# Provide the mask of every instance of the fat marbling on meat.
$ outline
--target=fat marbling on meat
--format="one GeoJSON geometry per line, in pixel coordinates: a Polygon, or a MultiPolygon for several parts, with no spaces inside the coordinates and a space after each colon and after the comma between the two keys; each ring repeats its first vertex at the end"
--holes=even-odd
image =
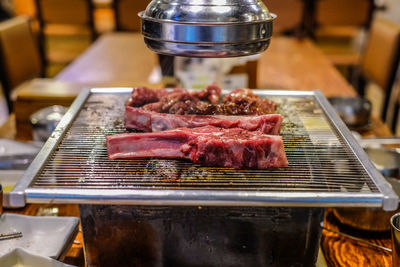
{"type": "Polygon", "coordinates": [[[274,102],[267,99],[263,99],[256,95],[249,89],[236,89],[221,99],[221,90],[217,85],[213,84],[200,91],[189,92],[189,91],[177,88],[172,90],[162,89],[149,89],[145,87],[134,88],[130,100],[125,104],[128,106],[139,107],[145,110],[163,113],[185,115],[189,114],[196,115],[259,115],[275,113],[277,106],[274,102]]]}
{"type": "Polygon", "coordinates": [[[154,112],[128,106],[125,106],[125,128],[149,132],[158,132],[178,128],[195,128],[209,125],[227,129],[228,128],[241,128],[250,131],[254,131],[258,130],[265,134],[279,135],[283,118],[280,114],[273,114],[253,116],[236,116],[214,115],[181,115],[161,113],[154,112]]]}
{"type": "Polygon", "coordinates": [[[275,135],[266,135],[258,131],[247,131],[239,128],[223,129],[212,126],[205,126],[192,129],[184,128],[169,130],[163,132],[143,133],[130,133],[106,136],[108,151],[109,160],[122,159],[149,158],[160,158],[173,159],[178,158],[189,159],[195,163],[207,166],[234,168],[268,169],[289,166],[284,149],[282,137],[275,135]]]}

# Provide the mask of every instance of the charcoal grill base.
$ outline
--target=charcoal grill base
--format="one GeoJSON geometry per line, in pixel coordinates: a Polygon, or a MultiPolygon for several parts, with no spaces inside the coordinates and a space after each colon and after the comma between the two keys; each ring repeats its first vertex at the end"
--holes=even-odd
{"type": "Polygon", "coordinates": [[[79,206],[84,238],[86,259],[88,266],[314,266],[317,258],[321,230],[320,226],[325,210],[321,208],[275,208],[211,207],[163,207],[139,206],[84,205],[79,206]]]}

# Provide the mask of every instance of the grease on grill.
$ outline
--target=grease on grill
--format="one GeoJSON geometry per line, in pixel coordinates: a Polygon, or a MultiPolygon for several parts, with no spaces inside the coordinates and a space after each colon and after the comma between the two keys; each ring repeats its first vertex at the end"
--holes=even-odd
{"type": "Polygon", "coordinates": [[[355,156],[327,121],[320,108],[313,97],[269,97],[279,105],[278,112],[285,117],[282,127],[282,134],[289,163],[289,168],[269,170],[238,170],[221,168],[203,167],[181,160],[141,159],[136,160],[108,161],[104,136],[126,132],[124,125],[124,102],[129,98],[129,94],[92,94],[81,110],[59,145],[33,183],[33,187],[49,188],[116,189],[176,189],[238,190],[288,192],[363,192],[368,191],[379,192],[355,156]]]}

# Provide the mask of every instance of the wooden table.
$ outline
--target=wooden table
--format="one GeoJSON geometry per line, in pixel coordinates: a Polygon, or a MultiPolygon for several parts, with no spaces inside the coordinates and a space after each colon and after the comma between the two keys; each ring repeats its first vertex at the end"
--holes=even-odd
{"type": "Polygon", "coordinates": [[[280,37],[272,38],[271,44],[269,49],[261,55],[258,68],[258,88],[267,88],[301,90],[321,90],[327,97],[336,96],[355,96],[356,92],[353,88],[333,66],[325,55],[308,39],[299,40],[294,38],[280,37]]]}
{"type": "MultiPolygon", "coordinates": [[[[283,37],[274,37],[270,48],[260,57],[258,69],[258,88],[273,89],[285,89],[310,90],[319,89],[327,96],[355,96],[356,92],[329,62],[327,58],[316,47],[312,42],[306,39],[300,40],[283,37]]],[[[101,37],[81,56],[56,77],[57,81],[94,86],[139,86],[148,84],[148,76],[157,64],[157,56],[146,48],[140,35],[129,33],[110,33],[101,37]]],[[[389,254],[374,250],[361,244],[331,233],[324,231],[321,246],[324,251],[329,266],[371,266],[390,266],[391,259],[389,254]]],[[[389,129],[378,120],[374,120],[374,130],[368,135],[390,135],[389,129]]],[[[379,236],[370,240],[390,247],[390,239],[386,236],[379,236]]],[[[334,222],[327,221],[327,226],[337,230],[339,226],[334,222]]],[[[33,209],[38,209],[38,205],[28,205],[27,209],[31,214],[33,209]]],[[[75,256],[75,252],[69,252],[75,256]]]]}
{"type": "MultiPolygon", "coordinates": [[[[352,96],[357,95],[355,91],[332,65],[319,49],[308,39],[301,40],[285,37],[276,37],[272,39],[270,48],[259,58],[257,88],[272,89],[311,90],[319,89],[327,96],[338,96],[343,95],[352,96]]],[[[111,33],[102,36],[81,56],[56,76],[57,80],[88,85],[115,86],[135,86],[149,84],[148,78],[157,63],[157,55],[146,48],[141,35],[130,33],[111,33]]]]}
{"type": "Polygon", "coordinates": [[[95,42],[77,59],[56,76],[57,80],[76,83],[93,86],[127,86],[144,85],[149,84],[148,79],[149,75],[158,64],[158,60],[156,54],[151,51],[146,47],[141,34],[129,33],[109,33],[102,36],[95,42]]]}

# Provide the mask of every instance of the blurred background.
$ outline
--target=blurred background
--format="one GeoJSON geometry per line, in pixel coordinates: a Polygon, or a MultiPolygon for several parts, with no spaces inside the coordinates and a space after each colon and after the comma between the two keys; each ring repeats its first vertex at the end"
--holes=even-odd
{"type": "MultiPolygon", "coordinates": [[[[347,80],[362,94],[372,101],[374,114],[391,123],[397,119],[397,80],[398,58],[396,53],[389,54],[390,68],[379,66],[380,62],[375,60],[375,68],[382,68],[382,76],[375,79],[363,79],[370,66],[363,67],[367,48],[369,34],[374,21],[382,18],[393,23],[400,24],[400,1],[396,0],[264,0],[270,11],[279,15],[274,24],[274,35],[285,35],[300,39],[309,38],[317,45],[347,80]],[[396,69],[392,66],[397,64],[396,69]],[[396,72],[395,77],[391,74],[396,72]]],[[[117,0],[1,0],[1,19],[5,20],[12,17],[24,15],[29,17],[34,35],[40,52],[40,72],[37,76],[51,78],[55,76],[80,55],[102,34],[113,31],[140,31],[140,21],[136,14],[145,8],[150,1],[117,0]]],[[[0,124],[5,120],[8,114],[4,97],[0,97],[0,124]]],[[[190,67],[195,70],[197,65],[204,66],[204,61],[194,61],[190,67]]],[[[187,67],[187,62],[179,59],[175,68],[180,66],[187,67]]],[[[249,82],[248,86],[253,88],[262,86],[249,82]]],[[[379,45],[371,49],[373,51],[379,49],[379,45]]],[[[195,87],[191,82],[186,86],[195,87]]],[[[382,55],[375,55],[376,58],[382,58],[382,55]]],[[[182,82],[186,77],[181,75],[182,82]]],[[[217,64],[211,61],[210,65],[217,64]]],[[[398,124],[392,127],[397,128],[398,124]]]]}
{"type": "MultiPolygon", "coordinates": [[[[373,150],[367,154],[385,176],[394,178],[396,193],[400,192],[399,146],[400,142],[400,0],[262,0],[271,12],[279,16],[274,22],[274,32],[269,49],[262,54],[248,57],[219,59],[205,59],[176,57],[157,55],[145,47],[138,12],[145,10],[150,0],[0,0],[0,156],[11,161],[11,165],[0,167],[0,181],[6,194],[11,191],[78,94],[86,87],[148,86],[154,88],[180,86],[186,88],[198,89],[215,82],[224,89],[243,87],[255,89],[321,90],[329,99],[363,148],[384,148],[385,157],[373,150]]],[[[388,263],[389,256],[369,250],[364,255],[361,246],[351,249],[346,242],[342,253],[338,253],[337,246],[331,244],[331,240],[340,241],[335,234],[330,237],[324,232],[321,246],[327,258],[340,258],[348,252],[348,259],[355,260],[353,252],[361,253],[360,260],[368,260],[374,267],[373,261],[388,263]]],[[[78,243],[74,243],[72,259],[79,260],[75,265],[83,266],[82,237],[78,243]]],[[[379,219],[388,227],[388,218],[377,213],[376,217],[369,217],[375,225],[379,219]]],[[[380,241],[373,235],[370,240],[386,246],[390,243],[390,238],[384,237],[380,241]]],[[[340,180],[347,171],[335,163],[340,180]]],[[[355,215],[355,221],[363,226],[369,225],[359,219],[364,215],[355,215]]],[[[77,217],[78,211],[76,207],[67,212],[77,217]]],[[[107,115],[95,113],[93,121],[107,115]]],[[[29,214],[40,214],[32,209],[29,214]]],[[[358,263],[350,266],[364,266],[358,263]]]]}

